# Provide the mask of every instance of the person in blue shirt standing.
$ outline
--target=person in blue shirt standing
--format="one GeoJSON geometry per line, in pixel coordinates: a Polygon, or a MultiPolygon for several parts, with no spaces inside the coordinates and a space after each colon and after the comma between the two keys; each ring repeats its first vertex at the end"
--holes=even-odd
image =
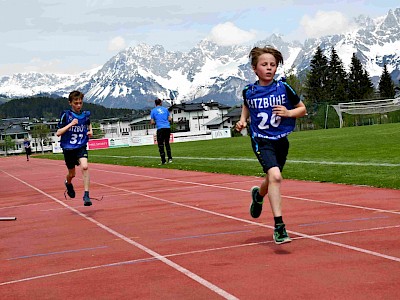
{"type": "Polygon", "coordinates": [[[164,148],[164,144],[166,150],[169,163],[172,163],[172,155],[169,141],[171,132],[170,126],[170,122],[172,119],[169,112],[167,108],[163,107],[161,99],[156,99],[155,102],[156,107],[151,110],[150,119],[151,117],[150,124],[154,125],[155,123],[157,130],[157,142],[161,159],[161,164],[163,165],[167,162],[165,153],[164,148]]]}
{"type": "Polygon", "coordinates": [[[271,47],[254,47],[249,54],[253,71],[259,79],[253,84],[247,85],[243,91],[244,102],[240,119],[235,126],[238,132],[247,127],[248,118],[250,121],[250,132],[253,151],[258,159],[266,175],[260,187],[253,187],[251,191],[252,201],[250,207],[250,213],[253,218],[258,218],[261,214],[264,197],[268,196],[275,224],[273,238],[276,244],[281,244],[291,242],[283,221],[282,214],[281,183],[283,179],[281,173],[285,164],[289,148],[289,143],[287,137],[295,128],[295,119],[306,115],[306,107],[292,88],[283,80],[274,80],[278,65],[283,63],[282,53],[271,47]]]}
{"type": "Polygon", "coordinates": [[[24,147],[26,153],[27,161],[29,161],[29,157],[31,154],[31,149],[30,140],[29,142],[28,138],[25,138],[23,143],[24,147]]]}
{"type": "Polygon", "coordinates": [[[71,109],[62,112],[58,125],[57,136],[61,136],[60,145],[63,150],[64,157],[68,172],[66,176],[65,184],[69,198],[75,198],[75,191],[71,180],[75,177],[75,166],[80,165],[82,173],[84,186],[84,192],[83,201],[85,206],[89,206],[92,205],[89,195],[89,187],[90,181],[88,167],[88,157],[87,144],[90,138],[93,134],[92,126],[90,120],[90,111],[82,111],[84,94],[79,91],[72,91],[69,95],[68,99],[71,109]]]}

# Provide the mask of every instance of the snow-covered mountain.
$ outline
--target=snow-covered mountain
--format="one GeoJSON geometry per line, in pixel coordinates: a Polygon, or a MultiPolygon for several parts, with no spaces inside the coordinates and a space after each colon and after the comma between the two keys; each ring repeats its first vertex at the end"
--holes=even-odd
{"type": "MultiPolygon", "coordinates": [[[[85,101],[115,108],[140,108],[152,106],[155,96],[176,103],[187,101],[205,101],[212,100],[231,105],[241,103],[241,89],[247,83],[256,80],[249,64],[248,54],[253,46],[219,46],[207,40],[203,40],[187,53],[166,51],[161,45],[151,46],[144,44],[119,52],[101,67],[78,75],[65,75],[32,73],[16,74],[0,78],[0,94],[9,97],[20,97],[41,94],[52,94],[66,96],[72,89],[80,89],[86,94],[85,101]]],[[[318,45],[328,58],[333,45],[345,67],[349,66],[353,52],[360,59],[375,84],[379,81],[385,63],[396,85],[400,79],[400,8],[388,11],[387,15],[374,19],[361,15],[355,20],[358,28],[340,35],[327,36],[317,39],[306,40],[303,44],[297,41],[291,42],[284,41],[281,36],[273,35],[256,43],[257,46],[272,45],[281,51],[285,59],[283,67],[277,70],[282,74],[290,70],[298,74],[304,74],[308,67],[318,45]]]]}

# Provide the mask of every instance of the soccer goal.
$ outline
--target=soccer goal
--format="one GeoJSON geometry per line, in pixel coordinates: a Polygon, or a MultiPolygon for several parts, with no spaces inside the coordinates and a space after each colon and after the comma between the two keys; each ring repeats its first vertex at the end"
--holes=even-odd
{"type": "Polygon", "coordinates": [[[381,114],[398,110],[400,110],[400,98],[393,99],[389,99],[377,100],[354,102],[340,103],[336,105],[332,105],[335,109],[339,117],[340,123],[340,129],[343,125],[343,121],[342,114],[345,113],[354,115],[377,114],[381,114]]]}

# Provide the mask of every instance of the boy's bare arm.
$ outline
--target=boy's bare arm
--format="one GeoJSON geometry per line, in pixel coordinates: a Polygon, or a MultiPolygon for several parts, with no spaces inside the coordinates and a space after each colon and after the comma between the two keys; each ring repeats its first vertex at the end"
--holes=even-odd
{"type": "Polygon", "coordinates": [[[93,136],[93,131],[92,124],[89,124],[89,128],[87,134],[90,138],[93,136]]]}
{"type": "Polygon", "coordinates": [[[247,120],[249,117],[249,112],[248,108],[244,105],[242,107],[242,111],[240,119],[236,124],[235,128],[237,131],[241,131],[243,129],[247,127],[247,120]]]}
{"type": "Polygon", "coordinates": [[[288,110],[285,106],[279,105],[274,106],[273,111],[273,113],[281,117],[288,117],[295,118],[304,117],[302,116],[306,115],[306,108],[303,102],[299,102],[295,107],[294,109],[288,110]]]}
{"type": "Polygon", "coordinates": [[[56,135],[59,136],[63,135],[66,132],[73,126],[78,124],[78,119],[73,119],[70,123],[63,127],[57,130],[56,135]]]}

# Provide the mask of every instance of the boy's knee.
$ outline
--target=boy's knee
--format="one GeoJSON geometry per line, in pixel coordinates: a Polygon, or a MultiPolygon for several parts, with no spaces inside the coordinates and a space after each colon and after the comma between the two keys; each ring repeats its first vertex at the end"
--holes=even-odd
{"type": "Polygon", "coordinates": [[[272,183],[280,184],[281,183],[283,179],[281,175],[279,174],[275,174],[272,176],[270,176],[269,181],[272,183]]]}
{"type": "Polygon", "coordinates": [[[270,183],[280,184],[283,180],[283,178],[279,170],[278,168],[278,170],[274,168],[273,170],[272,168],[268,174],[268,179],[270,183]]]}

